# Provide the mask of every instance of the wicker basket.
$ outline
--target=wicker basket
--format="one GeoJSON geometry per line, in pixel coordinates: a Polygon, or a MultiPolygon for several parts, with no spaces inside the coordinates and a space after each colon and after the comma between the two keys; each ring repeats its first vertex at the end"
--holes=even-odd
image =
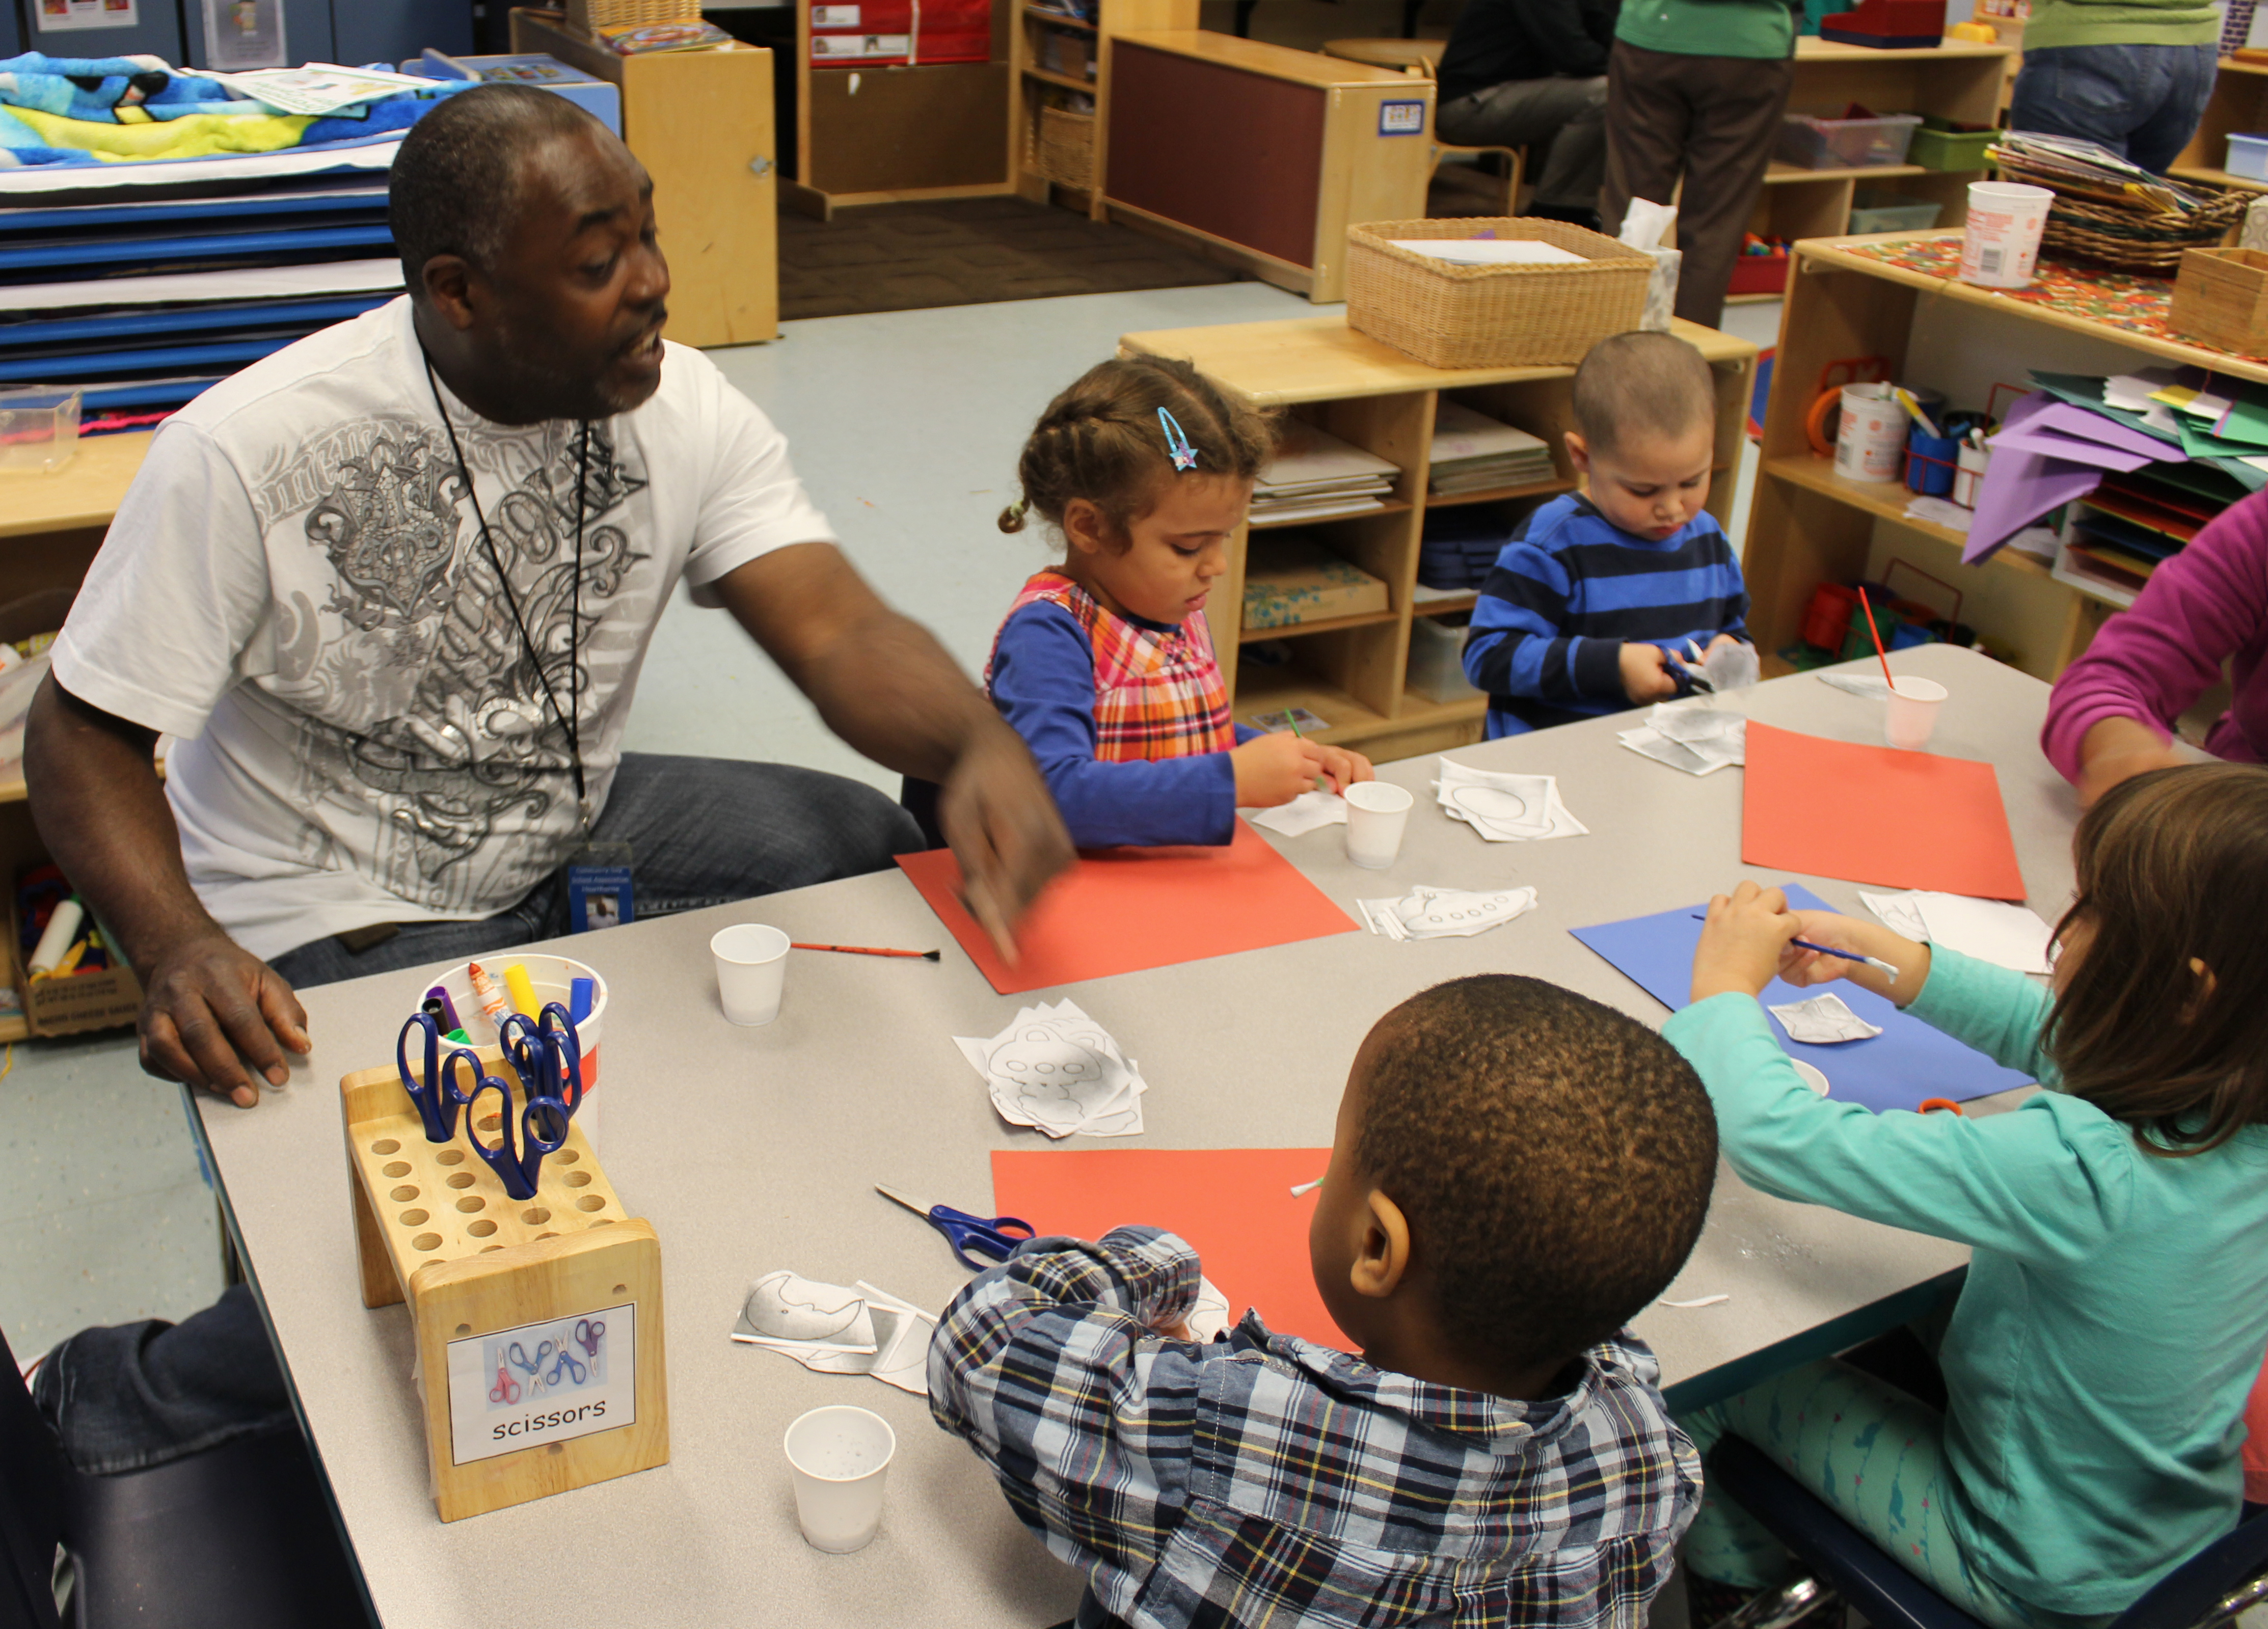
{"type": "Polygon", "coordinates": [[[587,34],[599,26],[701,19],[698,0],[565,0],[570,27],[587,34]]]}
{"type": "Polygon", "coordinates": [[[1565,223],[1536,218],[1467,218],[1369,223],[1349,227],[1346,291],[1348,325],[1439,369],[1575,364],[1600,340],[1639,326],[1653,257],[1604,236],[1565,223]],[[1470,239],[1483,235],[1540,240],[1586,256],[1585,264],[1457,266],[1395,247],[1392,240],[1470,239]]]}
{"type": "Polygon", "coordinates": [[[1029,156],[1033,170],[1054,184],[1081,190],[1092,190],[1096,116],[1050,107],[1038,108],[1029,156]]]}
{"type": "Polygon", "coordinates": [[[2043,251],[2146,276],[2170,277],[2178,270],[2185,249],[2219,247],[2231,230],[2240,225],[2255,193],[2189,181],[2179,183],[2184,189],[2213,199],[2205,208],[2185,215],[2157,215],[2139,202],[2110,191],[2074,187],[2069,179],[2038,169],[2002,148],[1988,149],[2002,180],[2048,188],[2057,194],[2043,231],[2043,251]]]}

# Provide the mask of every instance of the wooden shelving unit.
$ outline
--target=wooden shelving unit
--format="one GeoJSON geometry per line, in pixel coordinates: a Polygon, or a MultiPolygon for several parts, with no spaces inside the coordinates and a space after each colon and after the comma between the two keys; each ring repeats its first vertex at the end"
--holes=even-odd
{"type": "MultiPolygon", "coordinates": [[[[1255,405],[1282,409],[1396,466],[1388,510],[1300,525],[1336,553],[1388,584],[1388,612],[1287,627],[1245,630],[1241,618],[1248,528],[1233,540],[1230,564],[1206,608],[1216,648],[1239,655],[1227,676],[1237,720],[1302,706],[1329,722],[1319,739],[1357,747],[1378,760],[1413,756],[1478,740],[1486,703],[1476,697],[1440,704],[1411,691],[1406,682],[1412,621],[1470,611],[1476,596],[1423,589],[1415,576],[1426,510],[1512,497],[1541,499],[1574,488],[1561,436],[1572,424],[1568,365],[1438,371],[1348,328],[1342,314],[1267,322],[1123,335],[1121,353],[1182,357],[1255,405]],[[1426,496],[1435,408],[1442,394],[1550,442],[1561,476],[1551,482],[1443,498],[1426,496]],[[1266,663],[1254,647],[1288,652],[1289,661],[1266,663]]],[[[1682,321],[1675,331],[1698,347],[1715,370],[1719,394],[1718,463],[1729,468],[1738,455],[1756,354],[1755,346],[1682,321]]],[[[1731,511],[1732,483],[1716,482],[1708,505],[1722,522],[1731,511]]]]}
{"type": "MultiPolygon", "coordinates": [[[[1911,494],[1903,483],[1863,483],[1837,477],[1830,461],[1811,453],[1803,421],[1823,366],[1835,359],[1877,353],[1889,359],[1892,378],[1905,378],[1917,306],[1923,301],[1950,302],[1991,313],[2006,328],[2014,373],[2021,377],[2026,330],[2058,329],[2133,353],[2135,362],[2166,360],[2268,385],[2268,366],[2176,341],[2149,337],[1851,253],[1845,244],[1877,240],[1845,239],[1798,243],[1793,257],[1744,557],[1752,628],[1770,674],[1778,651],[1796,642],[1805,608],[1820,583],[1859,579],[1878,545],[1893,542],[1924,570],[2037,626],[2052,626],[2057,635],[2021,652],[2023,668],[2051,681],[2080,653],[2119,601],[2005,547],[1978,566],[1962,564],[1962,534],[1904,514],[1911,494]]],[[[1918,357],[1914,382],[1930,384],[1926,363],[1918,357]]],[[[2000,630],[1970,615],[1989,639],[2000,630]]]]}
{"type": "Polygon", "coordinates": [[[1011,40],[1007,170],[1014,191],[1034,202],[1055,202],[1101,219],[1101,183],[1106,158],[1110,66],[1105,39],[1137,33],[1197,28],[1199,0],[1098,0],[1094,20],[1073,18],[1023,0],[1002,0],[1015,8],[1011,40]],[[1035,167],[1033,151],[1041,107],[1066,105],[1076,96],[1093,100],[1094,186],[1084,189],[1056,185],[1035,167]],[[1094,77],[1083,81],[1040,67],[1042,38],[1049,28],[1088,33],[1094,61],[1094,77]]]}
{"type": "Polygon", "coordinates": [[[2214,89],[2195,135],[2169,170],[2174,177],[2257,191],[2268,191],[2268,181],[2233,174],[2223,167],[2227,156],[2227,137],[2233,133],[2254,133],[2268,129],[2268,66],[2221,59],[2214,89]]]}

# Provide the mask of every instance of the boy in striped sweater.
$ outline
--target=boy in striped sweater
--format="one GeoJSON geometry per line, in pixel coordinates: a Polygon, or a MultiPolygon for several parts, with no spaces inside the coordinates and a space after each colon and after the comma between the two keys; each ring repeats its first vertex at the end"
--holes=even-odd
{"type": "Polygon", "coordinates": [[[1491,697],[1485,732],[1490,740],[1671,698],[1692,689],[1688,669],[1721,645],[1744,641],[1748,595],[1732,545],[1706,510],[1715,446],[1715,392],[1709,365],[1690,344],[1663,332],[1631,332],[1600,342],[1579,366],[1572,383],[1574,429],[1565,437],[1572,464],[1587,488],[1539,506],[1501,552],[1477,599],[1462,659],[1469,680],[1491,697]]]}

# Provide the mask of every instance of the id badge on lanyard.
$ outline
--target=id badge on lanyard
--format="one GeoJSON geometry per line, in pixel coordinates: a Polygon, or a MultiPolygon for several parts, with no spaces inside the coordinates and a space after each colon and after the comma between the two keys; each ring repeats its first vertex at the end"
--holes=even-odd
{"type": "Polygon", "coordinates": [[[587,843],[569,856],[564,867],[570,929],[578,933],[627,924],[635,919],[632,845],[628,843],[587,843]]]}

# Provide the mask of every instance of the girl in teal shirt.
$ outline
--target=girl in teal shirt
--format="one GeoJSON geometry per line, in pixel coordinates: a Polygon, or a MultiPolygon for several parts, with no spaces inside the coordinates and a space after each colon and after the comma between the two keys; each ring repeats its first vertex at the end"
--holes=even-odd
{"type": "MultiPolygon", "coordinates": [[[[1727,1429],[1754,1441],[1953,1603],[2001,1629],[2065,1629],[2104,1622],[2239,1519],[2244,1403],[2268,1348],[2268,766],[2224,763],[2154,771],[2121,784],[2087,813],[2074,838],[2078,896],[2061,923],[2051,991],[2021,976],[1834,912],[1788,911],[1782,894],[1749,882],[1712,902],[1695,962],[1694,1000],[1663,1031],[1699,1071],[1717,1109],[1723,1150],[1743,1178],[1766,1191],[1971,1245],[1973,1259],[1938,1354],[1949,1400],[1943,1414],[1832,1359],[1790,1372],[1683,1422],[1705,1449],[1727,1429]],[[1814,1096],[1781,1050],[1756,998],[1775,975],[1800,986],[1849,978],[2007,1065],[2032,1072],[2045,1088],[2011,1111],[1984,1117],[1883,1112],[1814,1096]],[[1899,976],[1789,946],[1795,938],[1892,962],[1899,976]]],[[[1704,1580],[1763,1588],[1786,1576],[1787,1559],[1742,1512],[1713,1495],[1687,1542],[1687,1567],[1704,1580]]]]}

